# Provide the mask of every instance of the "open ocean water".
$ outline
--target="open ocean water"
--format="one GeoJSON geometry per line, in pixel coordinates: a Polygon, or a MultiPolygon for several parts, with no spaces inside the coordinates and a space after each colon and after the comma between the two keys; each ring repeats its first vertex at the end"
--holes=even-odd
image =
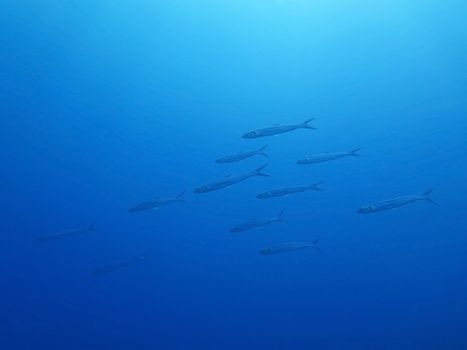
{"type": "Polygon", "coordinates": [[[467,350],[467,1],[219,0],[43,0],[4,0],[0,2],[0,350],[146,350],[159,349],[378,350],[467,350]],[[215,163],[215,159],[265,147],[264,152],[236,162],[215,163]],[[313,164],[296,164],[298,160],[330,157],[325,152],[347,152],[359,148],[358,156],[340,153],[341,158],[313,164]],[[319,189],[293,193],[297,185],[320,184],[319,189]],[[313,118],[309,126],[271,136],[285,130],[313,118]],[[283,194],[274,198],[256,198],[263,192],[283,194]],[[254,170],[267,164],[261,172],[271,176],[256,176],[254,170]]]}

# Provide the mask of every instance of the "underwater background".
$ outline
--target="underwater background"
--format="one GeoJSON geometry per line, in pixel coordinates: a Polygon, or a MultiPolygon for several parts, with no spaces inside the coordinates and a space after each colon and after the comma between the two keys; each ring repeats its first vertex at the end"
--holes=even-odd
{"type": "Polygon", "coordinates": [[[234,1],[6,0],[0,2],[0,191],[0,348],[5,350],[40,349],[94,350],[147,349],[467,349],[467,202],[467,30],[465,1],[238,0],[234,1]],[[356,213],[359,207],[401,195],[424,193],[432,187],[436,206],[424,201],[388,211],[366,215],[356,213]],[[194,189],[218,179],[251,171],[265,164],[269,177],[255,177],[228,188],[204,194],[193,193],[194,189]],[[298,130],[275,137],[252,140],[241,138],[243,133],[277,124],[296,124],[311,118],[315,130],[298,130]],[[322,182],[323,192],[314,191],[260,201],[256,194],[282,186],[322,182]],[[294,162],[314,153],[348,151],[359,147],[361,156],[301,167],[294,162]],[[260,255],[259,250],[289,241],[313,241],[318,239],[322,253],[309,249],[268,256],[260,255]],[[228,232],[232,227],[253,218],[274,216],[283,210],[286,221],[239,234],[228,232]],[[184,191],[185,202],[131,214],[128,208],[159,196],[174,196],[184,191]],[[215,164],[214,159],[241,151],[255,150],[265,145],[269,159],[259,156],[231,164],[215,164]],[[88,226],[95,221],[95,232],[46,243],[37,239],[43,235],[88,226]],[[99,267],[136,257],[151,249],[150,258],[104,274],[92,274],[99,267]]]}

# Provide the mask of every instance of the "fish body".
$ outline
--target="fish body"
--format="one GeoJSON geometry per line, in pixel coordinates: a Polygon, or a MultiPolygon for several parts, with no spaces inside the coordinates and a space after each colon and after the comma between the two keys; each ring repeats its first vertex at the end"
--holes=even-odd
{"type": "Polygon", "coordinates": [[[319,252],[321,251],[318,245],[320,240],[316,240],[314,241],[302,241],[304,242],[294,241],[286,242],[282,244],[261,249],[259,253],[262,255],[271,255],[289,252],[310,248],[314,249],[319,252]]]}
{"type": "Polygon", "coordinates": [[[313,164],[325,162],[334,160],[350,156],[360,156],[357,152],[361,149],[359,148],[348,152],[333,152],[323,153],[312,155],[304,159],[299,160],[295,163],[302,165],[313,164]]]}
{"type": "Polygon", "coordinates": [[[282,218],[283,211],[280,214],[274,217],[256,219],[236,226],[229,231],[233,233],[238,233],[254,229],[274,223],[281,222],[285,223],[285,222],[282,218]]]}
{"type": "Polygon", "coordinates": [[[79,236],[95,231],[94,224],[95,223],[83,228],[76,228],[50,234],[40,236],[38,239],[41,241],[48,241],[59,240],[79,236]]]}
{"type": "Polygon", "coordinates": [[[174,197],[159,197],[154,199],[154,200],[141,203],[129,209],[129,212],[139,212],[152,209],[157,209],[160,207],[174,203],[185,203],[185,201],[181,198],[185,192],[181,192],[178,196],[174,197]]]}
{"type": "Polygon", "coordinates": [[[263,146],[263,147],[257,150],[242,152],[237,153],[237,154],[225,156],[218,159],[214,162],[222,164],[236,162],[250,158],[257,155],[261,155],[267,158],[269,158],[269,157],[264,151],[267,146],[263,146]]]}
{"type": "Polygon", "coordinates": [[[297,193],[312,190],[322,191],[322,189],[318,186],[324,182],[322,182],[310,185],[306,185],[288,186],[275,189],[271,190],[261,193],[256,196],[259,199],[265,199],[277,197],[286,196],[297,193]]]}
{"type": "Polygon", "coordinates": [[[93,274],[102,274],[111,272],[123,269],[129,266],[148,259],[149,255],[152,251],[153,250],[149,250],[144,253],[135,257],[129,259],[124,261],[115,263],[101,267],[92,271],[93,274]]]}
{"type": "Polygon", "coordinates": [[[228,176],[221,180],[213,182],[209,184],[199,187],[194,190],[194,193],[205,193],[217,190],[224,188],[229,187],[235,184],[243,181],[255,176],[268,176],[270,175],[260,172],[268,165],[264,165],[260,167],[253,171],[246,173],[234,176],[228,176]]]}
{"type": "Polygon", "coordinates": [[[307,124],[315,119],[314,118],[304,121],[303,123],[287,125],[273,125],[273,126],[255,130],[246,133],[241,136],[247,139],[252,139],[270,136],[273,136],[293,131],[297,129],[317,129],[314,127],[307,124]]]}
{"type": "Polygon", "coordinates": [[[415,202],[422,201],[427,201],[433,204],[437,205],[430,197],[433,190],[431,188],[430,190],[421,195],[412,195],[402,196],[383,201],[359,208],[357,212],[363,214],[372,213],[389,210],[401,207],[415,202]]]}

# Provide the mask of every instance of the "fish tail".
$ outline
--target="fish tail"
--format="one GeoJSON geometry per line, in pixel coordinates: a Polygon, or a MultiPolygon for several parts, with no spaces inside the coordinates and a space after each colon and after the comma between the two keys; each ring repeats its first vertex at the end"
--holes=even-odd
{"type": "Polygon", "coordinates": [[[433,188],[429,190],[422,194],[423,199],[433,204],[434,205],[438,206],[440,205],[431,198],[432,191],[433,193],[433,188]]]}
{"type": "Polygon", "coordinates": [[[302,128],[311,129],[316,129],[316,128],[308,124],[309,123],[315,119],[316,118],[311,118],[307,120],[302,123],[301,122],[301,126],[302,128]]]}
{"type": "Polygon", "coordinates": [[[149,259],[149,255],[152,253],[152,249],[150,249],[146,251],[139,257],[143,260],[149,259]]]}
{"type": "Polygon", "coordinates": [[[95,222],[97,221],[93,221],[88,227],[87,229],[90,231],[95,231],[95,222]]]}
{"type": "Polygon", "coordinates": [[[262,170],[269,164],[266,164],[260,167],[255,170],[255,176],[268,176],[270,175],[262,172],[262,170]]]}
{"type": "Polygon", "coordinates": [[[354,156],[360,156],[360,154],[358,154],[358,151],[362,150],[361,149],[361,147],[359,148],[354,149],[349,152],[349,155],[354,156]]]}
{"type": "Polygon", "coordinates": [[[322,251],[319,246],[320,241],[321,240],[317,239],[313,241],[312,242],[312,248],[314,248],[317,252],[322,253],[322,251]]]}
{"type": "Polygon", "coordinates": [[[181,198],[186,192],[187,191],[184,191],[182,192],[176,196],[176,198],[179,202],[186,203],[186,201],[181,198]]]}
{"type": "Polygon", "coordinates": [[[284,223],[287,223],[287,221],[283,219],[284,210],[282,210],[277,216],[277,221],[284,223]]]}
{"type": "Polygon", "coordinates": [[[318,186],[324,183],[324,181],[311,185],[311,189],[319,191],[323,191],[325,190],[321,188],[318,186]]]}
{"type": "Polygon", "coordinates": [[[257,152],[259,152],[257,153],[269,159],[270,158],[264,151],[268,146],[269,145],[265,145],[259,149],[258,150],[257,152]]]}

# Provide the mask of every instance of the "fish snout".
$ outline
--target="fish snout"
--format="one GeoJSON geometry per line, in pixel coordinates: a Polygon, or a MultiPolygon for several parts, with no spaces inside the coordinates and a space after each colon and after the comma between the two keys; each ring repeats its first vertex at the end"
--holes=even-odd
{"type": "Polygon", "coordinates": [[[204,193],[208,191],[208,187],[206,186],[202,186],[197,188],[194,190],[194,193],[204,193]]]}
{"type": "Polygon", "coordinates": [[[363,214],[369,213],[372,212],[373,209],[372,206],[365,206],[367,207],[362,207],[357,210],[358,213],[363,214]]]}
{"type": "Polygon", "coordinates": [[[253,138],[257,137],[259,133],[256,131],[250,131],[252,132],[248,132],[242,135],[243,138],[253,138]]]}
{"type": "Polygon", "coordinates": [[[273,249],[269,247],[268,248],[264,248],[260,250],[259,254],[262,255],[269,255],[273,253],[273,249]]]}
{"type": "Polygon", "coordinates": [[[255,197],[258,199],[266,199],[270,197],[270,193],[268,192],[264,192],[259,194],[255,197]]]}

